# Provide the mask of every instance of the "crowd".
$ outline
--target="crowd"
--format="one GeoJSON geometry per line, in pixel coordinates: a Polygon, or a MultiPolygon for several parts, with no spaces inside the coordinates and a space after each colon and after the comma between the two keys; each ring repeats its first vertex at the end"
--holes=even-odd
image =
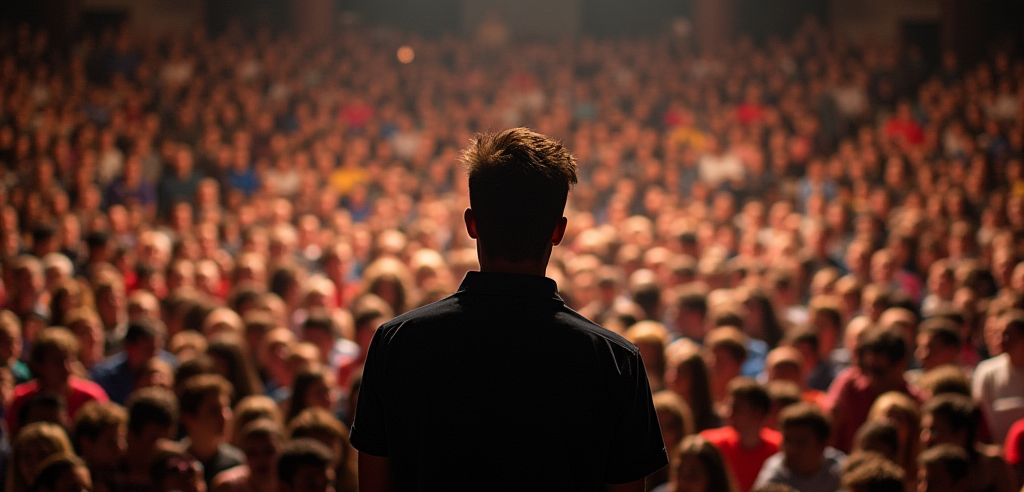
{"type": "Polygon", "coordinates": [[[755,43],[745,37],[703,52],[679,36],[508,45],[452,36],[430,39],[384,29],[348,29],[326,42],[234,26],[213,37],[201,29],[163,39],[121,28],[57,47],[44,31],[25,26],[0,31],[0,386],[6,423],[3,440],[7,492],[53,491],[69,484],[104,492],[146,490],[203,492],[356,489],[356,457],[347,440],[365,351],[376,327],[396,315],[449,295],[478,261],[461,219],[469,199],[458,156],[476,132],[525,125],[562,140],[580,162],[580,182],[569,196],[567,239],[554,251],[549,272],[567,305],[634,342],[643,355],[671,465],[649,480],[651,489],[673,491],[1018,491],[1024,480],[1024,62],[1003,51],[970,66],[948,51],[935,66],[913,48],[853,44],[810,20],[790,39],[755,43]]]}

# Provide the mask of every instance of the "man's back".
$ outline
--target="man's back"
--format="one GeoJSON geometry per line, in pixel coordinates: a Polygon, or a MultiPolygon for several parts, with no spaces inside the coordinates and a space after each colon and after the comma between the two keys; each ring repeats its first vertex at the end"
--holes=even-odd
{"type": "Polygon", "coordinates": [[[540,276],[471,272],[455,295],[386,323],[376,334],[367,360],[352,441],[362,453],[388,457],[396,490],[430,489],[599,490],[603,483],[623,483],[637,480],[667,464],[646,376],[637,349],[622,338],[594,324],[567,308],[557,294],[554,282],[540,276]]]}

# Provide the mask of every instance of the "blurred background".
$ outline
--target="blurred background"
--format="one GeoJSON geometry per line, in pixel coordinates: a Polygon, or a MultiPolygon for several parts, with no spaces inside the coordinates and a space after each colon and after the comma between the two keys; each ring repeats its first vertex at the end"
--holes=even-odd
{"type": "Polygon", "coordinates": [[[750,34],[757,42],[773,37],[788,38],[809,14],[856,42],[897,43],[916,46],[929,58],[936,59],[943,48],[955,49],[963,59],[969,60],[1020,46],[1024,30],[1020,29],[1020,20],[1024,18],[1024,1],[1018,0],[625,0],[522,0],[514,2],[495,0],[40,0],[32,2],[5,2],[0,15],[6,23],[24,21],[46,27],[56,36],[72,38],[84,31],[95,31],[124,23],[156,33],[186,30],[204,24],[213,35],[226,28],[231,21],[302,32],[319,38],[351,25],[384,25],[429,36],[451,33],[470,34],[499,22],[512,40],[543,40],[582,36],[595,37],[636,37],[669,30],[694,37],[702,48],[712,47],[738,33],[750,34]]]}

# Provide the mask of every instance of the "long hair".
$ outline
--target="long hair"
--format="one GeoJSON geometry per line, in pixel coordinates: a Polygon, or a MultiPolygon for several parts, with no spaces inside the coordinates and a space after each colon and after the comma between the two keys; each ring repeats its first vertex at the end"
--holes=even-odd
{"type": "Polygon", "coordinates": [[[681,379],[688,380],[689,394],[679,394],[678,386],[673,384],[667,384],[683,398],[690,407],[694,420],[694,431],[699,432],[711,428],[718,427],[718,417],[714,410],[709,371],[698,346],[691,342],[683,340],[671,344],[668,349],[666,380],[675,381],[681,379]]]}
{"type": "Polygon", "coordinates": [[[671,465],[671,483],[675,484],[685,457],[695,457],[703,467],[708,482],[706,492],[737,492],[738,489],[732,477],[732,473],[719,450],[702,436],[697,434],[685,437],[673,454],[671,465]]]}
{"type": "MultiPolygon", "coordinates": [[[[285,422],[289,422],[295,417],[308,407],[306,401],[311,390],[315,384],[324,380],[330,375],[324,367],[316,367],[299,373],[295,377],[292,386],[292,393],[285,418],[285,422]]],[[[335,409],[325,409],[332,411],[335,409]]]]}
{"type": "Polygon", "coordinates": [[[262,394],[262,389],[252,356],[247,343],[242,335],[230,332],[223,332],[212,336],[206,353],[215,360],[223,363],[224,374],[222,374],[235,388],[232,404],[236,403],[247,396],[262,394]]]}

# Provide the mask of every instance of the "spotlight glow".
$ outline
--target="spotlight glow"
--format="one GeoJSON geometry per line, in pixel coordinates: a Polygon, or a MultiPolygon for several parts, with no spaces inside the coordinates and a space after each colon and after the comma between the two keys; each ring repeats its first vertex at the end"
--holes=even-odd
{"type": "Polygon", "coordinates": [[[398,49],[397,54],[397,58],[400,63],[407,64],[411,63],[415,58],[415,52],[412,47],[407,45],[403,45],[398,49]]]}

